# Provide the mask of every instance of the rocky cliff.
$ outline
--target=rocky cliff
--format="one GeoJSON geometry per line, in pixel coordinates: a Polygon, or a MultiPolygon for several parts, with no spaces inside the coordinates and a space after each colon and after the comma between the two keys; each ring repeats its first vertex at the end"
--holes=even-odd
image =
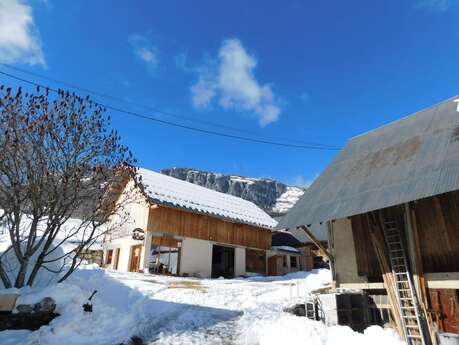
{"type": "Polygon", "coordinates": [[[285,214],[294,204],[304,192],[303,188],[288,186],[273,179],[244,177],[235,175],[229,175],[186,168],[170,168],[161,170],[161,173],[205,187],[211,189],[236,196],[250,201],[254,203],[274,217],[285,214]]]}

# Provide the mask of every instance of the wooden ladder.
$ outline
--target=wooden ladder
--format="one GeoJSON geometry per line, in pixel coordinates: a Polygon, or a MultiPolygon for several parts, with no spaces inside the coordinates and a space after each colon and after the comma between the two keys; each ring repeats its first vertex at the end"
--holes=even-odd
{"type": "Polygon", "coordinates": [[[395,283],[395,288],[401,316],[404,334],[408,345],[426,345],[426,341],[421,324],[419,308],[415,291],[413,285],[411,275],[409,271],[405,247],[401,235],[398,223],[394,218],[385,218],[384,223],[383,230],[395,283]]]}

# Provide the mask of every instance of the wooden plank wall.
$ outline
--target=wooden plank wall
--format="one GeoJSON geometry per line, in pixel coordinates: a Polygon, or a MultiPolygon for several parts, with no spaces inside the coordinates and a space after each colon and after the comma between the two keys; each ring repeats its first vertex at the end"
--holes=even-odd
{"type": "Polygon", "coordinates": [[[421,200],[414,202],[414,210],[418,229],[421,255],[423,264],[424,272],[428,273],[445,272],[459,272],[459,192],[452,192],[441,195],[421,200]]]}
{"type": "Polygon", "coordinates": [[[212,241],[216,242],[255,248],[267,250],[271,247],[271,231],[266,229],[256,227],[244,224],[235,223],[212,217],[205,215],[201,215],[172,208],[160,206],[151,209],[148,224],[148,230],[168,233],[180,236],[212,241]]]}
{"type": "Polygon", "coordinates": [[[246,249],[246,271],[249,272],[253,272],[263,274],[263,275],[267,273],[266,270],[266,251],[250,249],[246,249]]]}
{"type": "Polygon", "coordinates": [[[359,276],[367,276],[370,281],[382,281],[382,277],[379,263],[370,238],[369,228],[370,228],[366,214],[351,216],[351,223],[355,249],[357,268],[359,276]]]}
{"type": "Polygon", "coordinates": [[[457,307],[459,304],[459,290],[447,289],[429,289],[431,304],[431,308],[434,313],[434,317],[440,330],[441,331],[450,333],[459,334],[459,311],[457,307]]]}

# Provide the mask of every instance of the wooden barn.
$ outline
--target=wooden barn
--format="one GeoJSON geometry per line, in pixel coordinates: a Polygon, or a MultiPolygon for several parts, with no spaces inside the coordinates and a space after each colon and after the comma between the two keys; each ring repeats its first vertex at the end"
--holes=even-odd
{"type": "Polygon", "coordinates": [[[381,324],[390,321],[409,344],[442,343],[446,336],[459,335],[459,112],[457,100],[453,98],[384,126],[351,139],[345,147],[306,192],[302,198],[279,223],[278,228],[308,228],[313,224],[322,223],[328,225],[329,237],[329,249],[332,256],[333,277],[337,288],[360,290],[368,294],[369,304],[368,318],[371,322],[381,324]]]}
{"type": "Polygon", "coordinates": [[[155,273],[182,276],[215,277],[232,277],[255,273],[266,274],[266,252],[271,246],[271,229],[277,222],[254,204],[240,198],[215,191],[149,170],[139,169],[142,183],[135,187],[133,181],[127,182],[125,188],[130,190],[134,189],[137,194],[135,201],[128,204],[129,220],[106,237],[104,243],[104,263],[105,267],[126,271],[137,272],[141,271],[155,273]]]}

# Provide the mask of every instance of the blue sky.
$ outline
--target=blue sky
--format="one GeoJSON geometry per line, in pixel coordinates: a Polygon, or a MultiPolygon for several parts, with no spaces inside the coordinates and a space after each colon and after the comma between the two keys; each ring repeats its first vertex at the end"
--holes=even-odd
{"type": "MultiPolygon", "coordinates": [[[[26,70],[170,113],[241,129],[253,137],[282,137],[286,141],[316,142],[341,147],[351,137],[389,122],[459,93],[459,7],[451,0],[316,1],[114,1],[0,0],[0,61],[26,70]]],[[[259,177],[272,177],[288,183],[303,184],[313,180],[335,156],[337,152],[278,147],[227,139],[170,127],[112,112],[115,126],[142,166],[157,170],[168,167],[181,166],[259,177]]],[[[167,120],[237,134],[232,131],[174,118],[140,106],[94,97],[100,101],[167,120]]],[[[15,71],[16,75],[55,86],[59,85],[15,71]]],[[[15,85],[14,81],[0,75],[0,82],[15,85]]],[[[0,66],[0,70],[12,73],[6,66],[0,66]]]]}

